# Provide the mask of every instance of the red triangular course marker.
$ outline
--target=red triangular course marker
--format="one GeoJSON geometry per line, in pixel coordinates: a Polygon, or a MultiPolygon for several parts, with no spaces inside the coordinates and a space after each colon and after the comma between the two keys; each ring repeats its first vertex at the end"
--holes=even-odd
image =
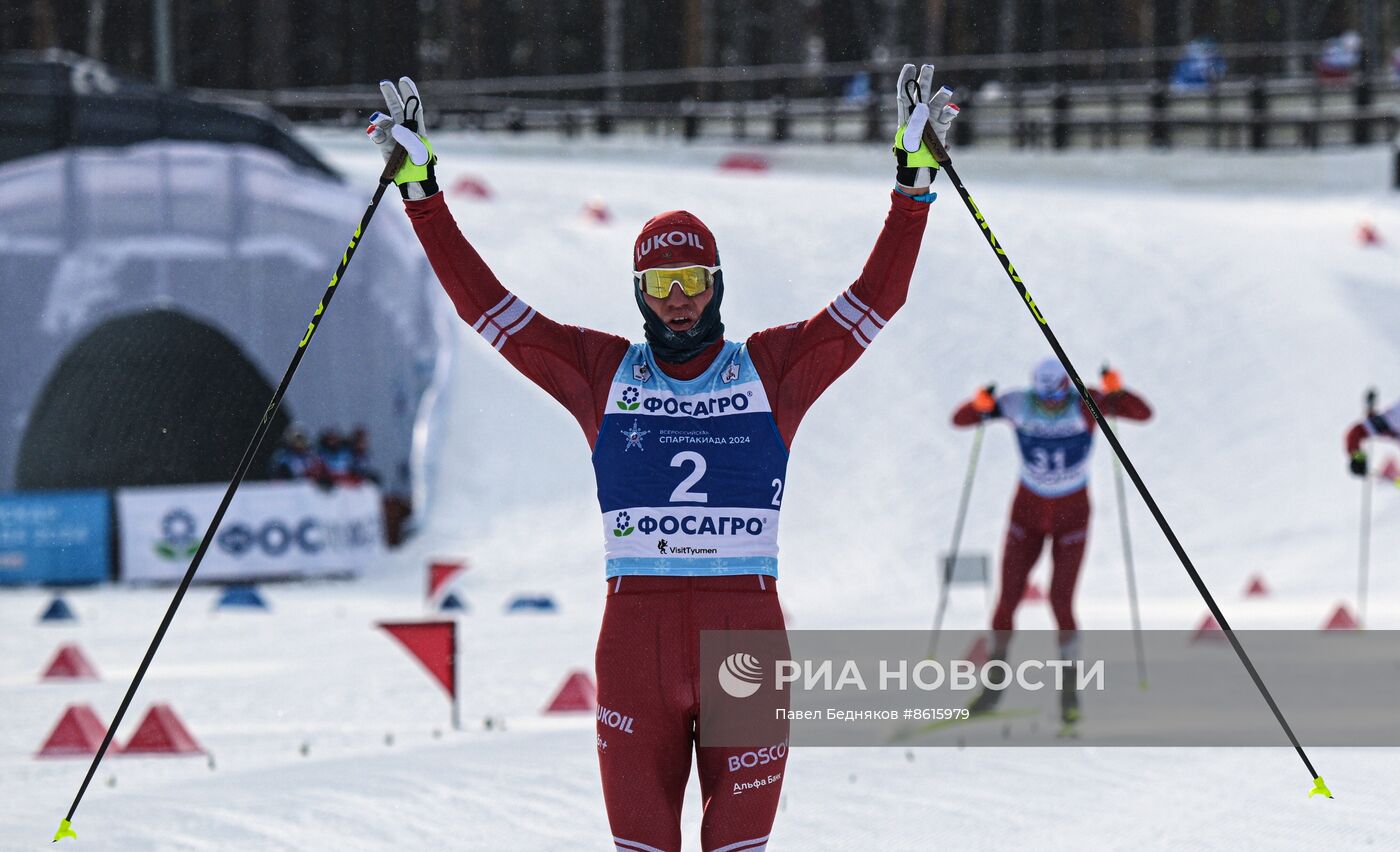
{"type": "Polygon", "coordinates": [[[1334,611],[1322,629],[1327,631],[1344,630],[1358,630],[1360,625],[1344,604],[1339,603],[1334,611]]]}
{"type": "Polygon", "coordinates": [[[768,158],[760,154],[734,152],[729,154],[721,159],[718,168],[723,171],[766,172],[770,165],[768,158]]]}
{"type": "Polygon", "coordinates": [[[42,758],[92,755],[96,753],[105,735],[107,726],[102,723],[89,704],[68,705],[56,725],[35,756],[42,758]]]}
{"type": "Polygon", "coordinates": [[[585,220],[599,224],[606,224],[612,220],[612,214],[606,203],[602,199],[594,197],[585,203],[582,213],[585,220]]]}
{"type": "Polygon", "coordinates": [[[377,625],[392,636],[423,665],[426,670],[444,689],[450,697],[455,697],[455,660],[456,650],[455,621],[446,620],[423,622],[382,622],[377,625]]]}
{"type": "Polygon", "coordinates": [[[1226,639],[1223,630],[1213,614],[1207,613],[1195,631],[1192,641],[1217,641],[1226,639]]]}
{"type": "Polygon", "coordinates": [[[1252,576],[1245,591],[1245,597],[1263,597],[1268,596],[1269,592],[1261,577],[1257,574],[1252,576]]]}
{"type": "Polygon", "coordinates": [[[61,645],[54,657],[41,675],[41,680],[70,679],[99,679],[99,675],[77,645],[69,643],[61,645]]]}
{"type": "Polygon", "coordinates": [[[1033,602],[1046,600],[1046,596],[1042,590],[1033,582],[1028,582],[1023,595],[1023,600],[1033,602]]]}
{"type": "Polygon", "coordinates": [[[428,571],[428,580],[427,599],[431,601],[435,598],[440,590],[457,574],[465,569],[465,564],[461,562],[438,561],[430,563],[428,571]]]}
{"type": "Polygon", "coordinates": [[[962,658],[979,668],[987,662],[989,658],[988,644],[986,636],[979,636],[968,648],[964,653],[962,658]]]}
{"type": "Polygon", "coordinates": [[[545,713],[574,712],[593,712],[596,708],[596,687],[587,672],[580,670],[573,670],[555,695],[546,709],[545,713]]]}
{"type": "Polygon", "coordinates": [[[203,749],[194,739],[168,704],[158,703],[151,706],[135,732],[122,750],[122,754],[190,754],[203,753],[203,749]]]}
{"type": "Polygon", "coordinates": [[[491,189],[483,179],[475,176],[465,175],[458,179],[452,188],[454,193],[482,199],[489,199],[493,196],[491,189]]]}

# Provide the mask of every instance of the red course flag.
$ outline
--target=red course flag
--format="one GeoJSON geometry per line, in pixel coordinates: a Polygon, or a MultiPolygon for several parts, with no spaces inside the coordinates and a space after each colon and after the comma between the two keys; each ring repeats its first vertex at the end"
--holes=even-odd
{"type": "Polygon", "coordinates": [[[433,621],[429,622],[381,622],[377,625],[385,630],[414,655],[432,677],[437,680],[451,698],[455,699],[455,675],[456,642],[454,621],[433,621]]]}
{"type": "Polygon", "coordinates": [[[427,599],[432,600],[437,594],[453,577],[464,569],[464,564],[460,562],[442,562],[433,562],[429,564],[427,599]]]}

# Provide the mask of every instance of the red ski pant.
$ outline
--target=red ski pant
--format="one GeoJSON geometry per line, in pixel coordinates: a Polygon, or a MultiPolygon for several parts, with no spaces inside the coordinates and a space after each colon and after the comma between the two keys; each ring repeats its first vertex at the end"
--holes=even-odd
{"type": "Polygon", "coordinates": [[[597,746],[605,802],[616,849],[631,852],[680,852],[683,796],[695,751],[703,806],[700,847],[707,852],[760,852],[765,849],[778,804],[787,751],[758,767],[743,758],[746,749],[698,747],[699,689],[699,635],[702,630],[784,630],[775,579],[754,575],[718,577],[625,576],[608,580],[608,596],[596,653],[598,696],[597,746]]]}
{"type": "Polygon", "coordinates": [[[1000,596],[993,618],[992,629],[1002,635],[1012,630],[1014,612],[1023,597],[1030,572],[1043,549],[1046,538],[1050,538],[1053,569],[1049,593],[1052,610],[1063,641],[1077,628],[1073,612],[1073,598],[1086,545],[1090,506],[1086,489],[1056,498],[1042,497],[1021,485],[1013,502],[1009,527],[1004,547],[1000,596]]]}

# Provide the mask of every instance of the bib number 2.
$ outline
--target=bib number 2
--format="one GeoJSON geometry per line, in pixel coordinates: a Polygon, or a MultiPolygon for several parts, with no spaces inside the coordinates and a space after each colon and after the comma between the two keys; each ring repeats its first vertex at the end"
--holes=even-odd
{"type": "Polygon", "coordinates": [[[670,467],[679,468],[687,464],[693,465],[691,470],[672,492],[670,496],[670,502],[685,502],[708,503],[708,493],[691,491],[691,487],[697,484],[703,477],[707,469],[706,461],[701,454],[693,451],[685,451],[675,455],[670,462],[670,467]]]}

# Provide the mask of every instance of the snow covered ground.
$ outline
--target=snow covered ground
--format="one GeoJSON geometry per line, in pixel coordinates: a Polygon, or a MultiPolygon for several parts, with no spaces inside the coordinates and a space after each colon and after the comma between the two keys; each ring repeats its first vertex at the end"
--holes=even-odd
{"type": "MultiPolygon", "coordinates": [[[[458,356],[442,397],[429,512],[419,537],[360,582],[265,587],[270,614],[212,612],[213,589],[196,588],[186,600],[118,738],[124,740],[151,701],[169,701],[214,758],[107,758],[75,820],[80,849],[609,849],[589,717],[545,717],[539,712],[571,668],[589,668],[603,598],[596,504],[586,444],[571,418],[460,323],[458,356]],[[446,699],[374,621],[422,615],[423,562],[437,555],[466,556],[472,567],[460,586],[473,611],[462,619],[464,731],[451,730],[446,699]],[[549,592],[562,603],[557,616],[505,616],[503,603],[520,592],[549,592]]],[[[1248,180],[1254,161],[1196,153],[1174,157],[1128,154],[1092,177],[1090,159],[960,157],[960,171],[1072,359],[1088,374],[1107,359],[1158,409],[1153,423],[1123,428],[1122,440],[1235,628],[1313,628],[1355,591],[1359,487],[1346,473],[1340,438],[1373,383],[1386,401],[1400,394],[1400,200],[1355,178],[1385,154],[1295,158],[1267,180],[1248,180]],[[1369,219],[1392,244],[1362,249],[1353,231],[1369,219]],[[1260,573],[1274,592],[1267,600],[1242,600],[1247,577],[1260,573]]],[[[1290,749],[795,749],[770,850],[1400,848],[1400,768],[1391,749],[1309,749],[1338,799],[1306,799],[1306,771],[1290,749]]],[[[934,608],[933,566],[947,546],[971,436],[947,426],[952,408],[986,381],[1014,388],[1048,349],[955,194],[941,184],[909,302],[865,356],[810,412],[793,446],[781,543],[783,597],[794,628],[924,628],[934,608]]],[[[697,212],[717,234],[726,267],[725,321],[732,337],[816,313],[857,274],[886,210],[890,157],[878,148],[781,156],[769,175],[718,173],[709,153],[521,150],[444,136],[434,139],[456,218],[508,286],[548,316],[636,337],[641,325],[628,291],[631,240],[648,215],[677,206],[697,212]],[[452,195],[455,180],[470,173],[496,191],[491,201],[452,195]],[[587,222],[580,209],[596,196],[613,212],[610,224],[587,222]]],[[[69,594],[81,622],[68,628],[34,624],[47,596],[36,589],[0,593],[0,849],[40,849],[66,810],[88,761],[31,758],[65,703],[87,701],[108,721],[169,599],[170,589],[103,588],[69,594]],[[59,641],[78,641],[105,677],[100,683],[58,686],[35,681],[59,641]]],[[[1086,628],[1128,627],[1110,459],[1101,443],[1094,480],[1095,522],[1077,604],[1086,628]]],[[[1130,499],[1145,626],[1189,629],[1206,610],[1143,506],[1130,499]]],[[[996,554],[1015,477],[1013,437],[1000,425],[990,428],[973,497],[964,546],[996,554]]],[[[1400,629],[1400,489],[1377,489],[1369,626],[1400,629]]],[[[310,137],[369,192],[379,159],[354,133],[310,137]]],[[[949,626],[978,629],[986,619],[981,592],[961,591],[951,601],[949,626]]],[[[1049,628],[1049,609],[1027,604],[1017,625],[1049,628]]],[[[695,783],[686,813],[688,844],[699,836],[695,783]]],[[[337,333],[332,310],[321,333],[337,333]]]]}

